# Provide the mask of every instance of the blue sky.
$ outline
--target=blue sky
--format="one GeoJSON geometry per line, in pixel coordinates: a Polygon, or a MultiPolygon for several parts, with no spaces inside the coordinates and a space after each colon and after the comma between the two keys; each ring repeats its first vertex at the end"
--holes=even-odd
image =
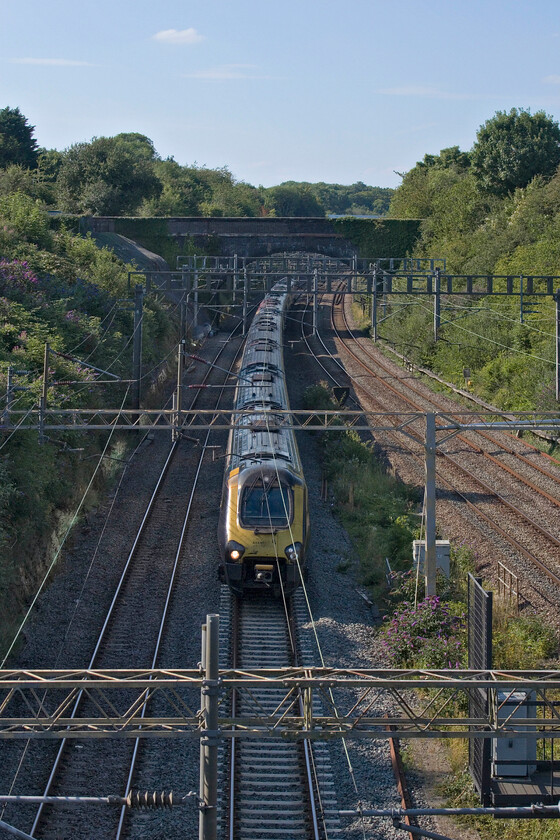
{"type": "Polygon", "coordinates": [[[395,186],[401,181],[394,171],[405,172],[426,154],[454,144],[469,150],[480,125],[497,111],[521,106],[560,117],[560,3],[556,0],[446,0],[140,0],[49,0],[0,0],[0,107],[19,107],[34,127],[39,145],[63,149],[78,141],[134,130],[151,137],[160,156],[211,167],[227,165],[237,178],[268,187],[289,179],[395,186]]]}

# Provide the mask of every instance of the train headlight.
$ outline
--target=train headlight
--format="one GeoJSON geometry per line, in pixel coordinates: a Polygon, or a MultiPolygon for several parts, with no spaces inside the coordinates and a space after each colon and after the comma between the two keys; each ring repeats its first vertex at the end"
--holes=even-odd
{"type": "Polygon", "coordinates": [[[227,544],[226,549],[226,559],[230,561],[236,562],[241,559],[245,551],[245,547],[239,543],[231,539],[227,544]]]}
{"type": "Polygon", "coordinates": [[[302,549],[302,545],[299,541],[285,548],[285,552],[287,559],[291,562],[295,562],[301,558],[302,549]]]}

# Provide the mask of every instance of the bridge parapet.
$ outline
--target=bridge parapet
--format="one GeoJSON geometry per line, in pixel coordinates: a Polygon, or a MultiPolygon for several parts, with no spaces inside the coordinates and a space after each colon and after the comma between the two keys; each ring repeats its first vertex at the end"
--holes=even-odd
{"type": "Polygon", "coordinates": [[[291,217],[287,218],[263,217],[169,217],[163,218],[87,217],[82,220],[81,228],[95,233],[120,233],[155,251],[154,237],[170,237],[182,251],[190,244],[200,253],[219,253],[225,256],[237,254],[241,257],[252,258],[282,252],[290,253],[297,252],[318,253],[341,259],[370,255],[385,256],[405,256],[411,252],[419,231],[419,223],[415,220],[360,219],[346,218],[340,219],[291,217]]]}

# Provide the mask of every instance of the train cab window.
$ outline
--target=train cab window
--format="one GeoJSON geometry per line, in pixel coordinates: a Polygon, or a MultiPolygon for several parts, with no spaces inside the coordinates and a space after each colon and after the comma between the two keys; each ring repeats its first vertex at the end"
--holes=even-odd
{"type": "Polygon", "coordinates": [[[282,528],[287,528],[293,518],[293,494],[291,489],[285,485],[280,485],[276,482],[263,485],[260,480],[254,484],[243,489],[241,498],[240,511],[240,523],[242,527],[255,528],[266,530],[282,528]]]}

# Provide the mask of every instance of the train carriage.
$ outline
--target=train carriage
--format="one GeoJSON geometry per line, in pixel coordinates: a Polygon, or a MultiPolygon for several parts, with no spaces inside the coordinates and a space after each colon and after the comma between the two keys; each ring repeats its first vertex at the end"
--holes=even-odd
{"type": "Polygon", "coordinates": [[[285,313],[290,301],[285,284],[279,283],[261,302],[248,332],[234,399],[234,408],[246,411],[232,426],[228,443],[219,525],[219,541],[221,557],[220,576],[238,596],[252,590],[271,590],[277,595],[290,595],[299,584],[304,570],[309,527],[307,491],[294,432],[287,427],[283,416],[275,412],[289,409],[284,367],[282,342],[285,313]]]}

